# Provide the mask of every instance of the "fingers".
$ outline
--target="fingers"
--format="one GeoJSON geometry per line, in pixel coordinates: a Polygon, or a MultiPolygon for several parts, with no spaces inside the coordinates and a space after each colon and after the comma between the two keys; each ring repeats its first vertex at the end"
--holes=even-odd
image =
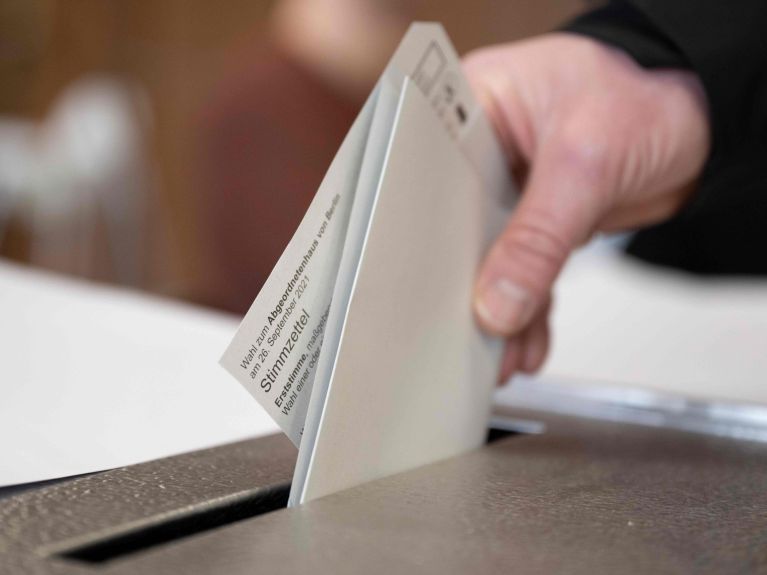
{"type": "Polygon", "coordinates": [[[499,58],[498,50],[492,49],[473,51],[463,59],[463,68],[472,91],[484,110],[504,150],[512,170],[516,172],[524,169],[531,136],[526,107],[521,100],[511,77],[505,71],[509,63],[503,58],[499,58]]]}
{"type": "Polygon", "coordinates": [[[599,189],[605,185],[601,172],[590,163],[600,161],[588,151],[574,151],[561,141],[545,144],[536,158],[523,196],[507,227],[490,250],[481,269],[476,287],[475,308],[479,323],[490,333],[510,337],[518,334],[528,327],[547,304],[552,285],[570,253],[586,238],[590,236],[605,208],[599,189]]]}
{"type": "Polygon", "coordinates": [[[521,334],[508,340],[502,361],[499,375],[498,384],[503,385],[517,371],[532,373],[540,369],[548,353],[550,338],[549,318],[550,312],[550,303],[547,304],[531,323],[530,327],[521,334]]]}
{"type": "Polygon", "coordinates": [[[510,377],[518,370],[523,347],[522,345],[523,341],[522,337],[516,337],[507,341],[502,360],[498,380],[498,386],[505,384],[510,377]]]}
{"type": "Polygon", "coordinates": [[[515,173],[524,168],[522,153],[517,136],[512,129],[513,123],[509,121],[509,114],[504,112],[497,93],[484,83],[476,81],[472,83],[472,89],[485,112],[505,153],[509,166],[515,173]]]}
{"type": "Polygon", "coordinates": [[[518,370],[528,373],[535,373],[542,365],[548,352],[550,336],[549,325],[549,311],[547,307],[532,323],[525,334],[521,359],[518,370]]]}

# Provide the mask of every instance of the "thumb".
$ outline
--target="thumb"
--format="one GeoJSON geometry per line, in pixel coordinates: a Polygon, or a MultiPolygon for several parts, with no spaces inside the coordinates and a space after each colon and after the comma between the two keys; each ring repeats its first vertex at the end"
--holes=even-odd
{"type": "Polygon", "coordinates": [[[544,144],[536,156],[529,179],[521,199],[506,228],[491,248],[481,268],[476,286],[474,308],[480,324],[489,332],[507,337],[520,333],[546,304],[553,284],[570,253],[592,234],[602,210],[600,187],[604,189],[603,172],[598,169],[597,155],[577,146],[569,147],[560,142],[544,144]]]}

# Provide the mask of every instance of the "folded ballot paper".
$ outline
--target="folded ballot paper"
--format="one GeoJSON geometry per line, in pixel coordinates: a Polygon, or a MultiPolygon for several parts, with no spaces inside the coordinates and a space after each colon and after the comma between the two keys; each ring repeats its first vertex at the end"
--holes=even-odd
{"type": "Polygon", "coordinates": [[[481,258],[513,207],[515,194],[503,153],[487,120],[463,77],[459,60],[442,27],[436,24],[412,25],[343,142],[303,220],[221,359],[222,365],[252,394],[300,449],[289,502],[294,505],[368,481],[473,449],[483,443],[502,343],[482,335],[473,319],[471,309],[472,284],[481,258]]]}

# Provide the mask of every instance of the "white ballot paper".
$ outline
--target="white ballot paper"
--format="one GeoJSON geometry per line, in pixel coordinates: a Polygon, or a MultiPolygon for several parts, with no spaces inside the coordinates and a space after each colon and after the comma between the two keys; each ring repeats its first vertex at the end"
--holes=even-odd
{"type": "Polygon", "coordinates": [[[291,505],[473,449],[483,443],[502,343],[482,335],[471,314],[473,277],[484,253],[505,222],[516,196],[504,156],[489,124],[463,77],[459,59],[440,25],[415,23],[409,30],[341,146],[305,216],[221,359],[222,365],[254,396],[300,449],[290,497],[291,505]]]}

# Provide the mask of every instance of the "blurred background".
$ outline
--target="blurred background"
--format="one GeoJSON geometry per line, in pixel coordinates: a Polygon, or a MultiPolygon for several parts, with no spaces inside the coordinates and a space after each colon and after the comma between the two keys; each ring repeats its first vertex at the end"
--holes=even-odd
{"type": "Polygon", "coordinates": [[[580,0],[472,0],[230,0],[222,4],[199,0],[0,0],[0,256],[8,259],[106,283],[124,285],[242,313],[248,307],[293,232],[351,122],[411,20],[441,21],[461,53],[482,45],[516,39],[549,30],[585,7],[580,0]]]}

